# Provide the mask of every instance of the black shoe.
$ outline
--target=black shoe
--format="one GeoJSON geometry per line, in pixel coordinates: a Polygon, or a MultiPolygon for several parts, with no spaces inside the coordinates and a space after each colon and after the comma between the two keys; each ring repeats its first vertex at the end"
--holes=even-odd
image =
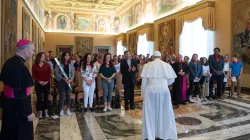
{"type": "Polygon", "coordinates": [[[179,108],[179,105],[176,105],[172,108],[177,109],[179,108]]]}
{"type": "Polygon", "coordinates": [[[84,112],[87,112],[87,108],[84,108],[84,112]]]}
{"type": "Polygon", "coordinates": [[[94,112],[94,108],[91,107],[89,110],[91,111],[89,112],[94,112]]]}
{"type": "Polygon", "coordinates": [[[131,111],[132,110],[135,110],[135,106],[133,105],[134,106],[130,106],[131,111]]]}

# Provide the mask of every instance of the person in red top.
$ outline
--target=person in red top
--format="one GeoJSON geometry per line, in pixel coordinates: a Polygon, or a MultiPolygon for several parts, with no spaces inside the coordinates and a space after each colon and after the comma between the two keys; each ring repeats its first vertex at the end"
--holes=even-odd
{"type": "Polygon", "coordinates": [[[43,118],[42,105],[43,97],[44,99],[44,109],[45,117],[49,117],[48,112],[48,97],[50,89],[51,72],[51,68],[49,64],[45,62],[45,53],[41,52],[37,54],[35,59],[35,63],[32,67],[32,75],[35,81],[35,89],[37,97],[37,101],[38,103],[37,105],[39,113],[39,118],[43,118]]]}

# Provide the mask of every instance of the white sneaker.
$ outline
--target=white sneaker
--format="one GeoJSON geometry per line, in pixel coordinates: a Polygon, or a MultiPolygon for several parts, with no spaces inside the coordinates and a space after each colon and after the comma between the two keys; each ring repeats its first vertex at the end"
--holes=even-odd
{"type": "Polygon", "coordinates": [[[43,118],[42,113],[42,111],[39,111],[39,119],[43,118]]]}
{"type": "Polygon", "coordinates": [[[200,102],[201,102],[201,100],[198,96],[197,101],[200,102]]]}
{"type": "Polygon", "coordinates": [[[60,116],[64,116],[64,111],[62,109],[60,112],[60,116]]]}
{"type": "Polygon", "coordinates": [[[48,118],[49,117],[48,112],[48,110],[45,110],[45,117],[48,118]]]}
{"type": "Polygon", "coordinates": [[[66,113],[68,116],[71,116],[71,113],[69,109],[68,109],[66,113]]]}
{"type": "Polygon", "coordinates": [[[107,107],[106,106],[103,110],[105,113],[107,111],[107,107]]]}
{"type": "Polygon", "coordinates": [[[192,97],[193,96],[189,96],[189,100],[192,104],[193,103],[195,102],[192,97]]]}
{"type": "Polygon", "coordinates": [[[107,107],[108,111],[112,111],[112,108],[109,106],[107,107]]]}

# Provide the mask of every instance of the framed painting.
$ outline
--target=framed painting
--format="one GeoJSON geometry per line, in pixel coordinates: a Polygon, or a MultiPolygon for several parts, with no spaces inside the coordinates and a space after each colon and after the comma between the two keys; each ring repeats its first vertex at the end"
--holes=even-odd
{"type": "Polygon", "coordinates": [[[21,10],[23,10],[22,13],[22,38],[25,39],[30,39],[31,38],[30,33],[30,16],[24,8],[21,10]]]}
{"type": "Polygon", "coordinates": [[[37,41],[38,43],[37,38],[37,26],[34,20],[32,20],[32,40],[34,44],[36,52],[36,54],[37,54],[39,50],[38,49],[37,41]]]}
{"type": "Polygon", "coordinates": [[[159,50],[164,56],[169,55],[171,55],[175,53],[175,20],[171,20],[166,22],[165,22],[161,24],[159,24],[159,42],[158,47],[159,45],[159,50]]]}
{"type": "Polygon", "coordinates": [[[2,22],[2,27],[1,25],[2,30],[1,35],[3,40],[1,49],[2,47],[1,54],[2,52],[1,58],[2,64],[9,58],[15,54],[17,39],[17,0],[3,0],[2,3],[2,18],[1,16],[2,22]]]}
{"type": "Polygon", "coordinates": [[[75,14],[75,21],[74,25],[75,23],[74,27],[75,25],[74,30],[77,31],[85,32],[89,32],[93,31],[93,17],[92,15],[80,14],[75,14]]]}
{"type": "Polygon", "coordinates": [[[129,44],[128,48],[129,50],[132,54],[133,55],[137,54],[137,36],[136,32],[134,33],[129,34],[129,44]]]}
{"type": "Polygon", "coordinates": [[[73,49],[73,45],[57,45],[56,48],[56,56],[60,56],[58,55],[62,52],[66,52],[70,54],[69,55],[70,57],[73,52],[72,49],[73,49]]]}
{"type": "Polygon", "coordinates": [[[77,37],[75,38],[76,44],[75,42],[76,46],[75,44],[77,51],[76,49],[76,54],[78,54],[82,56],[83,56],[87,53],[88,53],[92,54],[93,52],[93,38],[91,37],[77,37]]]}
{"type": "Polygon", "coordinates": [[[243,73],[248,74],[250,74],[250,1],[248,0],[233,0],[232,3],[232,28],[232,52],[240,58],[243,63],[244,67],[243,68],[243,73]]]}

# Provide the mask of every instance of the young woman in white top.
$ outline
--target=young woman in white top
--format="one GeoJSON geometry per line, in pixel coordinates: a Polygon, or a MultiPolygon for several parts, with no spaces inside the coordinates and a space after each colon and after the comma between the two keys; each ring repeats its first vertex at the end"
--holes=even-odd
{"type": "Polygon", "coordinates": [[[94,64],[92,63],[91,56],[90,54],[86,54],[84,57],[83,62],[83,64],[81,68],[81,74],[83,78],[83,82],[84,98],[84,112],[87,112],[87,108],[88,102],[89,101],[89,109],[92,113],[93,111],[93,107],[92,109],[93,101],[93,96],[95,88],[95,82],[96,72],[96,68],[94,64]]]}
{"type": "Polygon", "coordinates": [[[200,82],[202,90],[201,91],[201,100],[203,101],[207,101],[206,95],[207,97],[209,94],[209,85],[210,71],[209,66],[207,60],[206,56],[205,58],[204,56],[202,59],[203,74],[202,78],[200,82]]]}
{"type": "Polygon", "coordinates": [[[224,66],[223,71],[224,77],[222,87],[222,95],[224,95],[225,91],[226,84],[228,79],[229,73],[229,64],[228,59],[229,61],[229,56],[227,53],[224,57],[224,66]]]}
{"type": "Polygon", "coordinates": [[[114,67],[115,67],[117,74],[120,70],[120,64],[118,60],[118,56],[116,55],[114,55],[113,58],[114,67]]]}

